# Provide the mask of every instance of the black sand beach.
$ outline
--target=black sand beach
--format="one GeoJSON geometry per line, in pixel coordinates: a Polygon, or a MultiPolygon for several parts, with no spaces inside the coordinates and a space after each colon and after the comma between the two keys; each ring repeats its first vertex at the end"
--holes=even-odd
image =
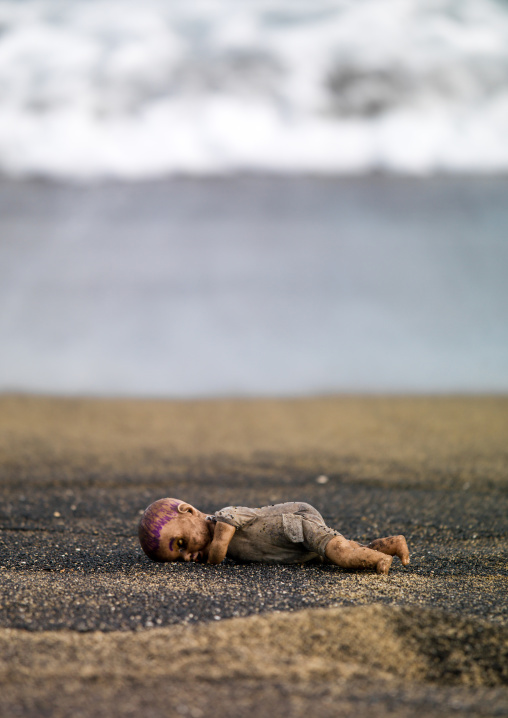
{"type": "Polygon", "coordinates": [[[499,716],[508,714],[508,555],[506,543],[508,528],[508,400],[504,397],[343,397],[288,400],[157,401],[60,399],[6,395],[0,398],[0,645],[0,714],[7,716],[199,716],[307,715],[310,710],[321,716],[499,716]],[[389,577],[316,566],[158,564],[148,561],[137,544],[136,527],[141,510],[161,495],[182,497],[207,512],[229,504],[258,505],[298,499],[315,504],[329,524],[361,542],[392,533],[405,533],[413,560],[405,570],[396,559],[389,577]]]}

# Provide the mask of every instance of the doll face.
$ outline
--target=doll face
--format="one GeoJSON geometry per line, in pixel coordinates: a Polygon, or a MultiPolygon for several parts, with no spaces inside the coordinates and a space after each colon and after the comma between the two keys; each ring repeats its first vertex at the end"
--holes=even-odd
{"type": "Polygon", "coordinates": [[[195,509],[182,514],[168,522],[161,531],[158,553],[159,561],[187,561],[206,562],[209,548],[213,535],[215,524],[207,519],[202,513],[195,509]]]}

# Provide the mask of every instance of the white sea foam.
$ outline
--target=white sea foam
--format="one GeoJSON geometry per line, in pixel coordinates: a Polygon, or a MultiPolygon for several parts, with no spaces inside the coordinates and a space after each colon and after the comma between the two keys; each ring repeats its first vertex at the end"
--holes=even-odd
{"type": "Polygon", "coordinates": [[[222,173],[239,170],[286,172],[360,173],[377,170],[423,174],[439,171],[504,172],[508,169],[508,5],[500,0],[269,0],[142,0],[3,0],[0,6],[0,172],[11,177],[37,175],[74,179],[113,177],[135,179],[178,173],[222,173]]]}

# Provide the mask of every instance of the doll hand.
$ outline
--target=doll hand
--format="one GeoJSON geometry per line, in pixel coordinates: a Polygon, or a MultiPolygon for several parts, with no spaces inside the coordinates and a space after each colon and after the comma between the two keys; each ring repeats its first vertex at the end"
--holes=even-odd
{"type": "Polygon", "coordinates": [[[226,556],[230,541],[235,533],[236,529],[235,527],[223,522],[217,522],[215,529],[214,536],[209,549],[207,563],[212,564],[218,564],[222,562],[226,556]]]}

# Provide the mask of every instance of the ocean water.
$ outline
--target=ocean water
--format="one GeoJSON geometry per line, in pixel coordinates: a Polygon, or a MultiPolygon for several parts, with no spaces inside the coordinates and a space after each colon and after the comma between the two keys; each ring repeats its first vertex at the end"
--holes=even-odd
{"type": "Polygon", "coordinates": [[[335,392],[508,392],[508,180],[497,178],[304,178],[246,177],[74,185],[45,182],[0,182],[0,390],[85,394],[182,397],[230,395],[294,395],[335,392]]]}
{"type": "Polygon", "coordinates": [[[46,177],[86,181],[104,178],[136,180],[180,174],[219,175],[240,171],[280,173],[362,174],[374,171],[420,175],[440,173],[506,173],[508,166],[508,2],[499,0],[192,0],[1,0],[0,5],[0,173],[5,177],[46,177]]]}

